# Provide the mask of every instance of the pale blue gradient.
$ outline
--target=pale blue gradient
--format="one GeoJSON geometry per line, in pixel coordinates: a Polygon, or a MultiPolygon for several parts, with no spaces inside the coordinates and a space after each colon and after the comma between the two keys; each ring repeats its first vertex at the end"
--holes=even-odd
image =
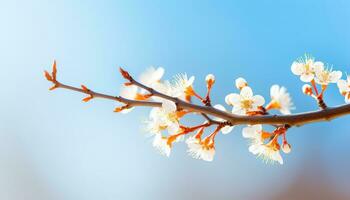
{"type": "MultiPolygon", "coordinates": [[[[12,1],[1,1],[0,14],[0,68],[1,97],[0,132],[0,199],[33,200],[63,199],[67,200],[84,199],[255,199],[268,199],[287,187],[304,168],[304,163],[317,162],[317,166],[325,170],[324,179],[340,191],[346,192],[350,183],[349,166],[349,116],[329,123],[319,123],[289,130],[288,138],[293,147],[292,154],[284,155],[285,166],[266,165],[248,152],[247,143],[241,136],[239,127],[231,135],[217,137],[217,154],[214,161],[210,163],[193,159],[186,155],[185,144],[176,145],[169,159],[156,154],[142,130],[142,121],[146,119],[149,109],[139,108],[128,115],[116,114],[112,112],[116,103],[98,99],[85,104],[81,102],[82,95],[62,90],[48,91],[49,84],[42,76],[43,69],[50,69],[54,58],[58,61],[59,79],[63,82],[78,86],[82,83],[101,92],[117,95],[123,81],[117,71],[117,66],[122,66],[135,75],[150,66],[163,66],[166,70],[166,78],[181,72],[196,76],[195,88],[204,93],[204,78],[207,73],[213,73],[218,78],[213,93],[213,102],[222,103],[225,95],[235,90],[233,84],[235,77],[244,76],[256,92],[268,98],[269,87],[276,82],[286,86],[292,95],[298,112],[317,109],[313,100],[301,94],[302,83],[290,71],[291,61],[307,52],[343,71],[350,71],[350,1],[339,1],[220,1],[98,1],[12,1]]],[[[344,102],[333,84],[325,98],[329,105],[336,105],[344,102]]]]}

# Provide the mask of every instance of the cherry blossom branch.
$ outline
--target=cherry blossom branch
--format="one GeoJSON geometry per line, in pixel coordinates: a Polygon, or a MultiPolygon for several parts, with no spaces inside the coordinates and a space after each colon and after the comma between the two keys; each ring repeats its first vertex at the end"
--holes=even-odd
{"type": "MultiPolygon", "coordinates": [[[[289,115],[274,115],[252,116],[242,116],[222,111],[210,106],[204,106],[198,105],[184,101],[178,98],[172,97],[154,90],[154,89],[144,85],[133,79],[125,70],[121,69],[122,74],[130,83],[148,91],[152,95],[172,101],[177,105],[178,109],[184,109],[200,113],[205,119],[213,124],[218,124],[223,123],[211,119],[208,115],[217,117],[226,120],[225,125],[234,126],[232,125],[251,124],[261,124],[278,125],[299,126],[311,123],[328,121],[350,114],[350,104],[347,104],[335,107],[327,107],[322,110],[301,113],[289,115]]],[[[57,71],[54,63],[53,77],[49,77],[47,72],[45,72],[45,77],[55,85],[50,89],[62,88],[86,94],[91,96],[91,98],[102,98],[112,100],[123,103],[129,107],[139,106],[152,107],[161,107],[161,103],[159,102],[142,101],[126,99],[120,96],[114,96],[100,93],[63,84],[56,80],[56,75],[57,71]]]]}
{"type": "Polygon", "coordinates": [[[290,110],[294,109],[292,99],[284,86],[272,85],[270,89],[270,101],[266,103],[264,97],[260,95],[255,95],[245,79],[241,77],[235,80],[235,86],[241,93],[230,93],[225,98],[225,103],[232,107],[232,112],[227,112],[225,107],[219,104],[212,106],[210,94],[215,81],[215,75],[209,74],[205,78],[207,90],[203,97],[193,89],[194,76],[188,78],[186,74],[181,74],[174,77],[173,82],[162,80],[164,69],[160,67],[156,69],[152,68],[141,74],[139,81],[135,80],[128,72],[121,68],[119,69],[121,74],[126,81],[119,97],[96,92],[83,85],[79,88],[64,84],[56,80],[57,70],[55,61],[51,73],[45,71],[45,78],[54,84],[49,90],[60,88],[82,93],[87,95],[82,101],[87,102],[95,98],[102,98],[112,100],[122,104],[113,111],[127,113],[137,106],[152,107],[147,124],[147,131],[154,135],[152,144],[161,154],[169,156],[174,143],[182,141],[185,135],[189,135],[186,140],[189,156],[207,161],[212,161],[215,154],[215,138],[219,132],[226,134],[232,131],[234,125],[247,125],[242,130],[242,136],[250,140],[249,151],[256,156],[261,157],[268,162],[277,162],[283,165],[283,159],[280,154],[280,150],[286,154],[291,153],[291,146],[287,140],[286,134],[288,129],[294,126],[300,126],[311,123],[328,121],[350,114],[350,76],[347,80],[341,79],[343,72],[325,68],[324,64],[307,55],[293,63],[291,69],[293,74],[297,75],[304,84],[302,88],[303,93],[313,98],[321,110],[292,114],[290,110]],[[340,93],[344,97],[347,104],[329,108],[323,98],[325,92],[330,83],[336,83],[340,93]],[[206,120],[201,124],[190,127],[181,124],[184,116],[190,114],[199,114],[206,120]],[[269,125],[275,128],[272,132],[265,131],[262,125],[269,125]],[[272,115],[268,113],[272,110],[277,110],[283,115],[272,115]],[[191,96],[200,101],[200,105],[191,102],[191,96]],[[206,129],[212,126],[216,127],[213,133],[205,134],[211,130],[206,129]]]}

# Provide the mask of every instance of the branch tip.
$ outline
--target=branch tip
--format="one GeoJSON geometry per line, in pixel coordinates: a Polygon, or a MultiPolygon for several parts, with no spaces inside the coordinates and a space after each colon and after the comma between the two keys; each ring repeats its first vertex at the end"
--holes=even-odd
{"type": "Polygon", "coordinates": [[[52,74],[53,80],[56,80],[57,70],[56,64],[56,60],[55,59],[52,67],[52,74]]]}
{"type": "Polygon", "coordinates": [[[53,81],[53,79],[48,71],[45,70],[44,73],[45,78],[49,81],[53,81]]]}
{"type": "Polygon", "coordinates": [[[119,66],[119,70],[121,74],[123,77],[124,78],[131,82],[132,81],[132,77],[130,75],[127,71],[120,67],[119,66]]]}

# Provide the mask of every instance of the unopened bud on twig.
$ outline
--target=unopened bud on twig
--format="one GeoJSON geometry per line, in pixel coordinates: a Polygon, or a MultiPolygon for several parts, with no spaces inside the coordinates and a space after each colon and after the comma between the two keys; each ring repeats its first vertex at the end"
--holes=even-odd
{"type": "Polygon", "coordinates": [[[122,76],[126,79],[130,81],[132,80],[132,78],[129,73],[120,67],[119,70],[122,76]]]}
{"type": "Polygon", "coordinates": [[[247,81],[243,78],[241,77],[240,77],[235,80],[235,84],[236,88],[240,90],[248,85],[247,81]]]}
{"type": "Polygon", "coordinates": [[[215,82],[215,76],[212,74],[208,74],[205,79],[208,87],[211,87],[215,82]]]}
{"type": "Polygon", "coordinates": [[[302,88],[303,93],[307,95],[312,96],[313,95],[313,91],[311,85],[307,84],[304,84],[302,88]]]}
{"type": "Polygon", "coordinates": [[[283,152],[287,154],[291,152],[291,145],[285,141],[284,143],[283,141],[282,150],[283,152]]]}

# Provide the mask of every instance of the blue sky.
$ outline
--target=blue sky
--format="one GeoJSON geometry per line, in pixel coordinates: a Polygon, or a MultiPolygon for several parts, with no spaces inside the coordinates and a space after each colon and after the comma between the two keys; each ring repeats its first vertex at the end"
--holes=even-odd
{"type": "MultiPolygon", "coordinates": [[[[1,2],[0,19],[2,27],[0,34],[1,71],[0,78],[2,87],[0,137],[0,173],[0,196],[4,199],[110,199],[141,199],[218,198],[254,199],[256,194],[265,199],[274,194],[265,192],[275,183],[276,190],[283,190],[303,168],[304,164],[316,159],[325,170],[328,181],[341,189],[350,184],[347,170],[350,166],[348,159],[349,116],[329,123],[320,123],[290,130],[288,137],[293,149],[292,154],[284,156],[285,166],[266,165],[248,152],[246,142],[241,136],[239,127],[231,135],[217,137],[217,155],[213,163],[195,160],[186,155],[185,145],[177,145],[169,159],[159,156],[151,146],[151,141],[144,136],[141,123],[147,116],[148,108],[139,108],[127,116],[112,113],[115,103],[102,100],[82,103],[80,94],[60,90],[48,92],[49,84],[42,78],[42,70],[50,68],[54,58],[58,63],[60,81],[75,85],[84,84],[101,92],[118,94],[122,80],[117,72],[117,66],[122,66],[135,75],[150,66],[163,66],[166,70],[166,78],[181,72],[196,76],[195,88],[204,93],[203,80],[206,74],[213,73],[218,78],[213,93],[214,102],[223,103],[225,94],[235,91],[233,84],[236,77],[243,76],[249,81],[255,92],[268,97],[269,86],[276,83],[286,86],[291,93],[298,112],[317,109],[315,103],[300,92],[302,84],[290,71],[290,66],[294,59],[308,53],[340,70],[349,72],[350,58],[350,1],[344,1],[219,1],[86,1],[14,1],[1,2]]],[[[329,105],[337,105],[344,102],[334,86],[327,91],[326,100],[329,105]]]]}

